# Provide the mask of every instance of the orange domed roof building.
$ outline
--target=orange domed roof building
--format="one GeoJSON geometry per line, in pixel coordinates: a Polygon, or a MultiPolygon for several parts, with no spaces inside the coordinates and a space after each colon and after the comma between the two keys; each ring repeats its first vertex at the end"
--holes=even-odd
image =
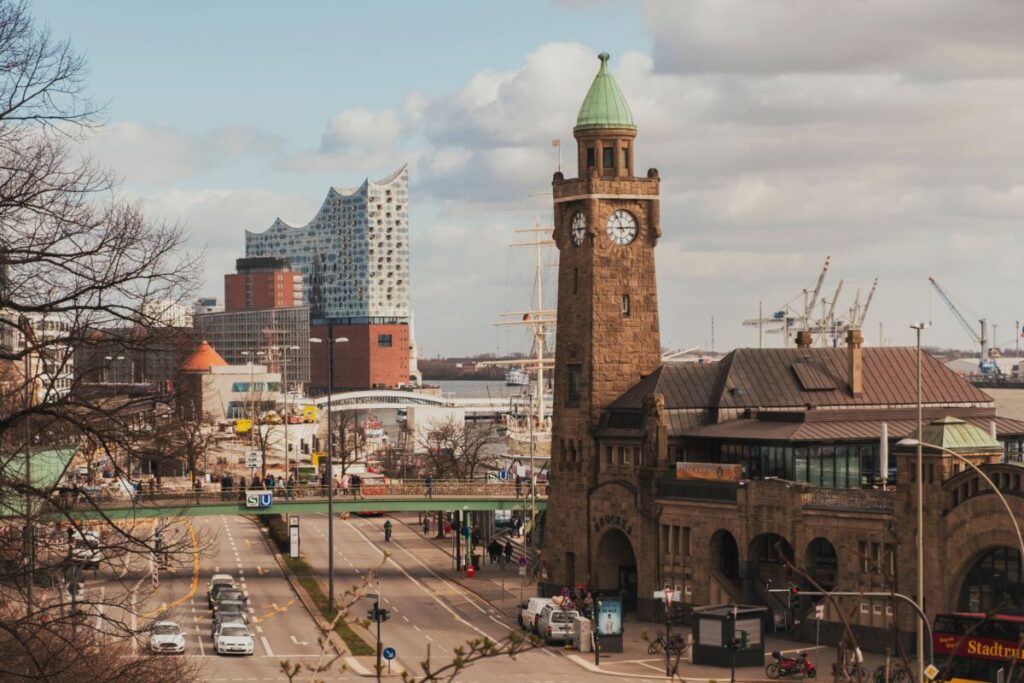
{"type": "Polygon", "coordinates": [[[182,364],[180,370],[188,372],[209,372],[212,367],[221,367],[229,365],[220,354],[204,339],[192,354],[191,353],[182,364]]]}

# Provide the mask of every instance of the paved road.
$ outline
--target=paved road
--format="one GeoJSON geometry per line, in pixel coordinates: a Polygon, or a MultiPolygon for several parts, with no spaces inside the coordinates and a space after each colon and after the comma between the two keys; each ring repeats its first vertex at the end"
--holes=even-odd
{"type": "MultiPolygon", "coordinates": [[[[432,544],[400,524],[394,523],[394,539],[386,546],[390,556],[384,565],[383,517],[353,518],[335,521],[336,595],[358,583],[371,571],[377,571],[384,606],[392,611],[392,619],[382,625],[382,643],[397,649],[399,660],[414,672],[419,673],[418,663],[429,654],[434,662],[450,662],[456,648],[475,638],[501,639],[517,626],[514,621],[445,576],[450,571],[450,560],[432,544]]],[[[589,675],[555,649],[543,648],[521,655],[514,661],[502,658],[478,662],[456,679],[466,683],[481,681],[585,681],[589,675]]],[[[302,553],[326,577],[327,519],[324,515],[302,517],[302,553]]],[[[363,598],[354,610],[361,617],[371,606],[371,600],[363,598]]]]}
{"type": "MultiPolygon", "coordinates": [[[[114,571],[106,567],[98,578],[87,579],[86,590],[96,592],[131,591],[137,602],[142,624],[163,614],[179,623],[186,632],[186,655],[200,666],[200,681],[286,681],[278,663],[283,660],[314,662],[319,655],[318,628],[294,594],[267,547],[260,526],[240,515],[216,518],[190,520],[191,527],[183,527],[182,533],[194,534],[197,549],[201,546],[206,552],[194,556],[192,566],[173,572],[161,572],[158,590],[152,591],[150,568],[141,561],[136,561],[122,580],[116,580],[114,571]],[[252,657],[219,656],[214,653],[211,635],[211,614],[206,601],[206,586],[213,573],[231,573],[249,596],[255,651],[252,657]]],[[[321,677],[325,680],[357,680],[353,674],[340,674],[321,677]]],[[[144,638],[136,647],[145,647],[147,642],[144,638]]]]}

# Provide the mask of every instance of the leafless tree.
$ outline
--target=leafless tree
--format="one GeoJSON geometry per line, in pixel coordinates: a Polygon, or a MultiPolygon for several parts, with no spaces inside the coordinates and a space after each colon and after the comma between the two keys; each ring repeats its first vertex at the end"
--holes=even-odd
{"type": "Polygon", "coordinates": [[[365,447],[367,442],[365,430],[358,422],[358,412],[353,410],[346,410],[338,413],[332,417],[332,425],[335,432],[335,442],[334,455],[335,463],[340,469],[343,477],[353,465],[363,460],[365,447]]]}
{"type": "Polygon", "coordinates": [[[497,467],[496,446],[502,442],[494,424],[490,423],[481,425],[460,423],[452,418],[430,424],[415,437],[419,447],[424,450],[428,472],[435,477],[445,479],[472,479],[497,467]]]}
{"type": "MultiPolygon", "coordinates": [[[[153,399],[97,397],[73,371],[74,351],[95,344],[95,331],[156,326],[160,307],[186,299],[198,273],[198,257],[183,252],[185,235],[181,227],[150,222],[138,207],[117,197],[113,174],[82,155],[76,145],[99,124],[100,109],[85,94],[86,63],[71,47],[34,22],[25,2],[0,0],[0,380],[5,387],[0,400],[0,619],[0,677],[4,680],[166,680],[187,678],[187,663],[128,657],[123,645],[148,621],[134,600],[143,594],[128,587],[146,573],[145,563],[157,547],[154,528],[114,523],[103,515],[103,496],[131,494],[124,488],[54,490],[54,482],[28,476],[31,467],[37,475],[54,452],[71,454],[82,447],[102,452],[115,469],[113,482],[127,479],[122,456],[136,448],[145,430],[153,399]],[[75,611],[89,614],[88,627],[78,623],[62,586],[72,568],[97,555],[124,568],[124,590],[108,590],[103,598],[84,595],[75,611]],[[95,518],[88,534],[74,524],[87,507],[95,518]],[[112,638],[99,650],[87,638],[95,628],[112,638]]],[[[159,546],[167,562],[183,565],[200,547],[186,520],[168,520],[159,546]]]]}

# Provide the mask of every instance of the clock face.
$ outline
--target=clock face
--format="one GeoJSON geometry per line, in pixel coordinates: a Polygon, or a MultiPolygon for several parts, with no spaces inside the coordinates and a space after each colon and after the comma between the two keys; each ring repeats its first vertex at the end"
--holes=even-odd
{"type": "Polygon", "coordinates": [[[619,245],[629,245],[635,238],[638,231],[635,217],[627,211],[619,209],[612,213],[609,217],[607,225],[607,233],[610,239],[615,243],[619,245]]]}
{"type": "Polygon", "coordinates": [[[586,234],[586,219],[582,212],[576,212],[572,218],[571,231],[573,242],[577,245],[582,245],[586,234]]]}

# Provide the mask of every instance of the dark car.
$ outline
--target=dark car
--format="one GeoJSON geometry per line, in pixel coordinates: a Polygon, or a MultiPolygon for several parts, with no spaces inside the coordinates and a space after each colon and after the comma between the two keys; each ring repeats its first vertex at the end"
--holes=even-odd
{"type": "Polygon", "coordinates": [[[246,625],[250,625],[250,615],[242,604],[237,601],[228,601],[222,604],[214,616],[211,626],[211,636],[215,633],[217,629],[221,624],[228,623],[241,623],[246,625]]]}
{"type": "Polygon", "coordinates": [[[208,596],[208,604],[211,610],[223,591],[233,591],[241,593],[240,589],[235,586],[228,584],[216,584],[209,589],[208,596]]]}
{"type": "Polygon", "coordinates": [[[215,612],[219,610],[219,605],[224,602],[239,602],[243,604],[247,601],[243,592],[238,589],[225,588],[217,591],[212,601],[212,608],[215,612]]]}

